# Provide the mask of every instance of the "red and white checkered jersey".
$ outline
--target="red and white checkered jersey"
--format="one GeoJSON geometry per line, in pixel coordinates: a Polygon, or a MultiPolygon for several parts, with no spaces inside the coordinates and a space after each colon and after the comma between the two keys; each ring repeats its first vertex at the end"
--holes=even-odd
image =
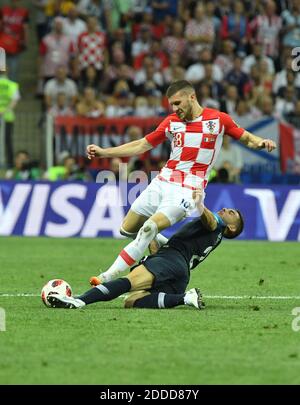
{"type": "Polygon", "coordinates": [[[86,68],[90,65],[93,65],[97,70],[101,70],[103,67],[104,55],[104,51],[107,43],[106,34],[102,32],[98,31],[90,35],[87,31],[78,36],[78,47],[80,68],[81,70],[86,68]]]}
{"type": "Polygon", "coordinates": [[[158,176],[162,180],[178,183],[182,186],[193,189],[206,186],[210,170],[213,166],[217,158],[221,148],[224,134],[228,135],[235,139],[239,139],[242,135],[245,129],[239,127],[228,114],[219,111],[214,109],[204,108],[202,115],[192,121],[183,121],[174,113],[165,118],[155,131],[152,132],[145,137],[148,142],[154,147],[168,139],[171,141],[172,148],[170,157],[166,164],[162,169],[158,176]]]}

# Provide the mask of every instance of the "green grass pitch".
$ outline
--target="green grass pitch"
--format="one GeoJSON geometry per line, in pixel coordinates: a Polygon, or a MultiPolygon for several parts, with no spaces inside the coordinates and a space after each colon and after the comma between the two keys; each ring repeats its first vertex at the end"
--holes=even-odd
{"type": "Polygon", "coordinates": [[[0,332],[0,384],[242,384],[299,384],[300,332],[292,331],[292,309],[300,305],[298,298],[272,299],[244,298],[250,296],[289,296],[300,296],[300,266],[299,243],[281,243],[226,241],[200,266],[192,272],[190,287],[198,287],[203,291],[207,308],[203,311],[184,306],[168,310],[127,310],[122,308],[122,299],[93,305],[83,310],[61,310],[49,309],[44,306],[39,296],[25,297],[16,295],[25,293],[38,295],[45,282],[54,278],[62,278],[69,282],[76,294],[87,290],[89,276],[96,274],[100,266],[104,269],[109,265],[126,241],[109,239],[90,239],[0,238],[0,307],[6,311],[6,331],[0,332]]]}

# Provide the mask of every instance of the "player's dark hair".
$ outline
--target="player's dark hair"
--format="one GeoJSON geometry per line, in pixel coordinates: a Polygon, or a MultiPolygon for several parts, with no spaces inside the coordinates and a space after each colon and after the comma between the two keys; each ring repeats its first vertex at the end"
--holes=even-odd
{"type": "Polygon", "coordinates": [[[240,211],[238,210],[235,211],[238,213],[240,221],[239,222],[237,228],[235,232],[226,232],[226,235],[223,235],[228,239],[232,239],[236,237],[242,233],[244,228],[244,220],[242,215],[240,211]]]}
{"type": "Polygon", "coordinates": [[[195,92],[195,90],[193,86],[189,81],[184,80],[180,80],[172,83],[171,83],[166,92],[166,97],[169,98],[178,92],[183,90],[189,92],[189,93],[194,92],[195,92]]]}

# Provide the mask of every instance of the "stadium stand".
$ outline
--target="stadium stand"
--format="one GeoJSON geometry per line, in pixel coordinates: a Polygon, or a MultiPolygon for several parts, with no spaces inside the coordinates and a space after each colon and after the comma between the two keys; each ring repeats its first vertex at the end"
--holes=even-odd
{"type": "MultiPolygon", "coordinates": [[[[220,109],[231,114],[240,125],[272,132],[274,139],[282,145],[275,161],[267,162],[263,154],[243,157],[244,164],[239,175],[232,177],[243,183],[299,183],[299,152],[297,148],[297,130],[290,130],[290,125],[298,126],[298,112],[297,101],[300,90],[300,73],[292,49],[297,46],[300,28],[300,6],[296,0],[259,1],[169,0],[163,3],[166,7],[160,8],[159,1],[143,0],[34,0],[2,0],[1,5],[0,45],[8,51],[8,76],[18,79],[21,95],[16,111],[14,134],[14,151],[27,149],[34,161],[39,161],[42,170],[56,163],[56,158],[66,147],[79,164],[85,164],[83,143],[79,144],[78,127],[73,136],[71,150],[66,141],[66,130],[60,126],[60,133],[65,133],[60,142],[50,154],[53,158],[50,163],[46,135],[55,137],[58,128],[47,119],[48,114],[54,119],[78,120],[77,116],[91,120],[106,119],[129,118],[128,125],[135,125],[137,116],[142,128],[147,129],[149,117],[161,118],[168,113],[169,107],[164,93],[171,81],[186,78],[194,83],[201,105],[220,109]],[[278,126],[281,121],[288,123],[286,127],[278,126]]],[[[158,169],[168,154],[167,146],[144,158],[147,168],[158,169]]],[[[102,146],[116,145],[124,140],[127,126],[122,124],[123,133],[110,131],[99,140],[102,146]]],[[[97,168],[94,163],[87,169],[94,173],[97,168]]],[[[103,167],[108,167],[110,162],[102,162],[103,167]]]]}

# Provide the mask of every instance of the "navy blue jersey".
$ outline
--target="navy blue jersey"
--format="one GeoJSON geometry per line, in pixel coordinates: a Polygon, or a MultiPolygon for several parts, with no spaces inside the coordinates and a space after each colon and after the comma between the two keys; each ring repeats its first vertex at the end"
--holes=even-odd
{"type": "Polygon", "coordinates": [[[214,250],[221,242],[226,225],[218,214],[214,214],[217,221],[217,228],[213,231],[208,231],[203,225],[200,218],[195,219],[186,224],[176,233],[170,238],[165,246],[178,250],[185,258],[191,269],[195,268],[198,264],[206,258],[210,252],[214,250]]]}

